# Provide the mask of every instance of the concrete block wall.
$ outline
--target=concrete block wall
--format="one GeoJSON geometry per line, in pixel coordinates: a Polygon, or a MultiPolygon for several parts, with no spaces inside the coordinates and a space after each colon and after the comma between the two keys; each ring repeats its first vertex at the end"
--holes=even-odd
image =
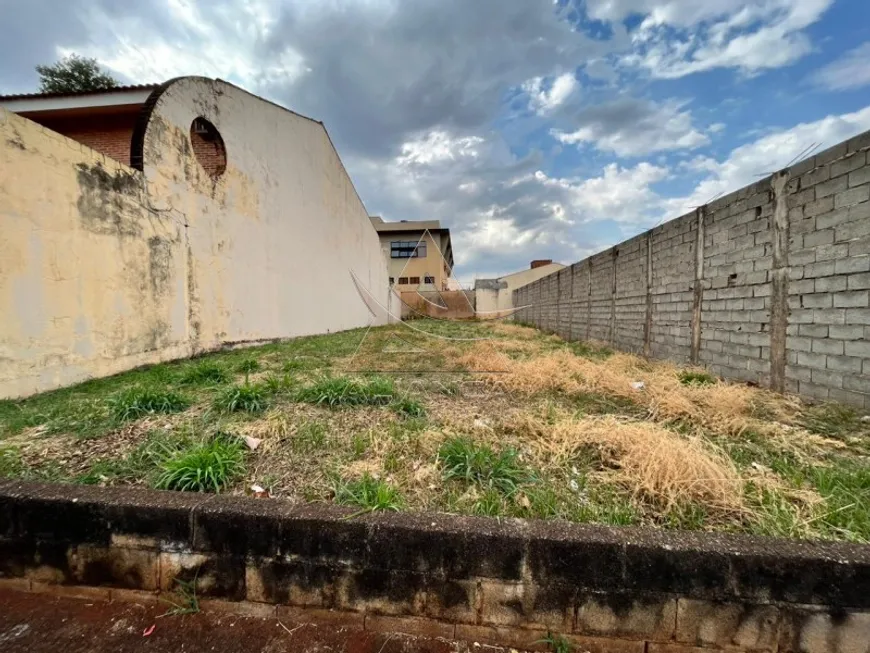
{"type": "Polygon", "coordinates": [[[700,653],[711,652],[854,653],[866,651],[870,636],[870,548],[861,545],[803,542],[720,534],[586,526],[555,521],[471,518],[440,514],[384,513],[354,517],[352,509],[321,504],[293,505],[283,501],[131,489],[0,481],[0,585],[31,591],[102,598],[155,601],[177,589],[177,581],[193,582],[203,606],[261,615],[300,615],[386,625],[404,632],[436,632],[444,636],[524,649],[547,650],[540,642],[549,630],[567,637],[580,651],[700,653]]]}
{"type": "Polygon", "coordinates": [[[549,292],[556,276],[551,275],[516,291],[515,305],[531,305],[515,318],[572,339],[596,339],[626,351],[704,366],[722,377],[753,383],[813,399],[839,401],[870,410],[870,144],[869,131],[569,267],[571,294],[549,292]]]}

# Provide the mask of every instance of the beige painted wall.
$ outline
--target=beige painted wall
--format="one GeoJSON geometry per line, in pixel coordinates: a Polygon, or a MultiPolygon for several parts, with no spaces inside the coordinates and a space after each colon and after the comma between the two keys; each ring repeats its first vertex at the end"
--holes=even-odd
{"type": "Polygon", "coordinates": [[[558,263],[552,263],[544,266],[529,269],[501,277],[497,280],[502,287],[498,289],[476,288],[475,292],[477,312],[482,318],[491,317],[501,311],[507,312],[514,308],[512,296],[513,291],[530,283],[559,270],[563,269],[565,265],[558,263]],[[490,313],[489,317],[484,313],[490,313]]]}
{"type": "Polygon", "coordinates": [[[422,284],[425,276],[430,275],[434,277],[435,283],[435,289],[442,289],[446,280],[449,276],[439,245],[431,234],[426,234],[424,239],[427,246],[427,254],[425,258],[394,259],[390,257],[391,241],[408,241],[419,242],[424,234],[411,232],[407,234],[396,234],[380,235],[381,247],[388,262],[389,276],[394,278],[397,289],[401,292],[405,292],[417,289],[417,285],[408,284],[400,285],[397,280],[402,277],[420,277],[420,284],[422,284]]]}
{"type": "Polygon", "coordinates": [[[388,321],[385,309],[390,305],[386,267],[376,231],[322,125],[266,102],[228,84],[201,78],[182,78],[169,84],[154,106],[143,142],[143,173],[132,169],[0,108],[0,262],[0,397],[22,396],[232,343],[336,331],[388,321]],[[215,181],[191,155],[189,126],[197,115],[209,119],[220,132],[227,148],[227,171],[215,181]],[[362,298],[350,271],[371,294],[362,298]]]}

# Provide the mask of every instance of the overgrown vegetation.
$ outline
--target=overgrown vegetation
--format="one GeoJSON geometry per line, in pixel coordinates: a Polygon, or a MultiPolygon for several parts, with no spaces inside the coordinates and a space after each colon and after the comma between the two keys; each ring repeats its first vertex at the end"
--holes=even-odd
{"type": "Polygon", "coordinates": [[[398,490],[383,480],[376,479],[368,474],[364,474],[361,478],[354,480],[339,479],[335,485],[335,500],[341,504],[360,507],[367,511],[389,510],[394,511],[400,510],[404,505],[401,495],[398,490]]]}
{"type": "Polygon", "coordinates": [[[246,383],[239,385],[234,385],[226,388],[215,398],[214,405],[216,409],[226,413],[240,412],[255,413],[264,411],[268,406],[268,393],[265,385],[246,383]]]}
{"type": "Polygon", "coordinates": [[[154,485],[161,489],[220,493],[244,473],[244,445],[237,437],[224,434],[218,434],[209,440],[172,450],[167,447],[157,454],[163,456],[159,464],[160,472],[154,485]]]}
{"type": "Polygon", "coordinates": [[[182,383],[188,385],[215,385],[230,382],[231,376],[224,366],[212,361],[204,360],[191,367],[185,371],[182,377],[182,383]]]}
{"type": "Polygon", "coordinates": [[[108,402],[109,409],[113,417],[119,421],[126,421],[140,418],[147,415],[159,413],[169,414],[185,410],[189,405],[189,401],[184,397],[172,391],[154,387],[134,387],[121,392],[111,397],[108,402]]]}
{"type": "Polygon", "coordinates": [[[392,402],[396,394],[395,384],[391,379],[380,377],[373,377],[366,379],[358,379],[342,376],[338,377],[328,376],[316,381],[312,384],[301,389],[297,395],[297,400],[320,405],[334,407],[343,406],[386,405],[392,402]]]}
{"type": "Polygon", "coordinates": [[[714,384],[716,381],[715,377],[708,373],[700,370],[684,370],[679,372],[678,377],[681,383],[685,385],[705,386],[714,384]]]}
{"type": "Polygon", "coordinates": [[[110,485],[139,485],[191,491],[246,493],[258,485],[277,500],[330,501],[368,510],[420,510],[676,529],[733,531],[792,537],[870,542],[870,424],[859,411],[836,404],[810,405],[748,386],[720,381],[702,370],[682,368],[613,351],[596,343],[573,343],[514,324],[417,320],[411,329],[406,325],[358,330],[206,355],[197,359],[156,365],[22,400],[0,402],[0,477],[110,485]]]}
{"type": "Polygon", "coordinates": [[[520,465],[518,451],[512,448],[508,448],[498,451],[485,444],[478,443],[468,438],[455,438],[443,443],[438,452],[438,457],[443,467],[444,480],[461,480],[468,483],[474,483],[484,489],[495,489],[506,495],[510,496],[517,492],[521,485],[534,479],[534,475],[520,465]]]}

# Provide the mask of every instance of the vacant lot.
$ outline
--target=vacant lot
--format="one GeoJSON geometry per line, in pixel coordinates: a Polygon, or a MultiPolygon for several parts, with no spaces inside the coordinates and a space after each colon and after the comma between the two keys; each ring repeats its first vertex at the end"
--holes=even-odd
{"type": "Polygon", "coordinates": [[[15,402],[0,402],[0,476],[106,485],[129,484],[179,490],[267,494],[274,500],[340,502],[370,509],[422,510],[670,528],[737,531],[774,535],[869,541],[870,533],[870,422],[843,405],[811,406],[755,388],[722,382],[701,371],[612,352],[591,343],[572,343],[513,324],[420,321],[301,339],[160,365],[15,402]]]}

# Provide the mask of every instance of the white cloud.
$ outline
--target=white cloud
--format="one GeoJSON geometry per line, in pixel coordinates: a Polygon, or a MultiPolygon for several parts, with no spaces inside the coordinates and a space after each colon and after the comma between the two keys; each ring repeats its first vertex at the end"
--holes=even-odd
{"type": "Polygon", "coordinates": [[[811,77],[811,81],[816,85],[823,88],[836,91],[854,89],[870,85],[870,42],[866,42],[815,72],[811,77]]]}
{"type": "Polygon", "coordinates": [[[612,152],[621,157],[640,157],[654,152],[685,149],[694,149],[709,143],[709,137],[694,127],[691,114],[688,110],[682,110],[686,103],[675,100],[658,103],[627,98],[592,107],[579,113],[576,120],[582,126],[571,133],[556,129],[551,131],[552,136],[564,144],[593,143],[597,149],[612,152]]]}
{"type": "Polygon", "coordinates": [[[523,83],[521,88],[529,95],[529,107],[540,115],[546,115],[565,103],[575,92],[578,86],[577,81],[573,72],[569,72],[560,75],[548,83],[543,77],[535,77],[523,83]]]}
{"type": "Polygon", "coordinates": [[[459,137],[453,137],[445,131],[435,130],[418,139],[404,143],[401,147],[401,154],[396,160],[399,165],[426,165],[469,157],[474,158],[479,155],[478,146],[485,141],[479,136],[459,137]]]}
{"type": "Polygon", "coordinates": [[[640,26],[632,33],[633,51],[622,58],[623,65],[646,68],[653,77],[674,78],[717,68],[737,68],[749,75],[790,64],[812,51],[812,44],[803,30],[818,21],[835,0],[589,0],[588,9],[591,16],[600,20],[621,21],[633,14],[642,14],[644,18],[640,26]]]}
{"type": "Polygon", "coordinates": [[[123,77],[143,83],[164,81],[177,76],[200,75],[227,79],[254,91],[275,83],[292,83],[308,72],[303,55],[292,48],[287,48],[271,57],[265,59],[257,46],[271,35],[278,16],[275,7],[261,0],[248,0],[228,6],[201,7],[190,0],[166,0],[166,12],[177,33],[167,34],[159,30],[148,30],[146,39],[141,36],[143,27],[139,18],[108,13],[92,5],[85,10],[92,33],[111,36],[102,42],[92,41],[72,47],[57,48],[61,56],[74,52],[99,59],[100,63],[123,77]]]}
{"type": "Polygon", "coordinates": [[[699,183],[689,197],[667,200],[668,216],[675,217],[686,212],[693,206],[702,205],[718,194],[729,193],[756,181],[762,176],[784,168],[789,162],[814,143],[820,143],[820,149],[830,147],[870,128],[870,106],[856,112],[840,115],[831,115],[817,121],[799,124],[789,129],[770,133],[753,142],[736,148],[720,163],[708,157],[698,158],[691,162],[693,169],[709,171],[710,175],[699,183]]]}

